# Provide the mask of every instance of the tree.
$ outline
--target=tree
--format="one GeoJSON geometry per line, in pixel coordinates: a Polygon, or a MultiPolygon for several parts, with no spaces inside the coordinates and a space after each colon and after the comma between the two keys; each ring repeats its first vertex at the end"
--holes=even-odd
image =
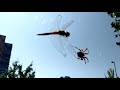
{"type": "MultiPolygon", "coordinates": [[[[116,36],[116,38],[120,36],[120,12],[107,12],[107,14],[111,16],[111,17],[115,19],[116,20],[111,23],[111,28],[114,28],[114,33],[116,33],[115,38],[116,36]]],[[[115,44],[120,46],[120,42],[115,42],[117,43],[115,44]]]]}
{"type": "Polygon", "coordinates": [[[72,78],[68,76],[63,77],[62,75],[60,78],[72,78]]]}
{"type": "Polygon", "coordinates": [[[107,12],[107,14],[108,14],[113,18],[119,18],[120,16],[120,12],[107,12]]]}
{"type": "Polygon", "coordinates": [[[114,69],[111,68],[107,71],[108,77],[105,75],[106,78],[115,78],[114,69]]]}
{"type": "Polygon", "coordinates": [[[22,65],[17,62],[19,61],[16,61],[12,63],[12,66],[14,67],[9,67],[7,71],[0,75],[0,78],[35,78],[35,71],[33,71],[32,64],[32,63],[24,70],[22,70],[22,65]]]}

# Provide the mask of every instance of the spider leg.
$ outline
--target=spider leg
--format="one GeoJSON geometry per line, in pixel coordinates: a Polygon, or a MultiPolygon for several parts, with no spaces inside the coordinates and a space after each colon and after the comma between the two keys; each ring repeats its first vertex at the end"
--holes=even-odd
{"type": "Polygon", "coordinates": [[[87,59],[83,58],[85,63],[86,65],[86,60],[87,59]]]}
{"type": "Polygon", "coordinates": [[[80,51],[81,52],[83,52],[82,48],[80,51]]]}
{"type": "Polygon", "coordinates": [[[80,57],[81,60],[84,60],[82,59],[84,58],[80,57]]]}
{"type": "Polygon", "coordinates": [[[86,54],[90,54],[88,53],[83,53],[86,54]]]}
{"type": "Polygon", "coordinates": [[[84,52],[89,49],[87,48],[82,52],[84,52]]]}
{"type": "Polygon", "coordinates": [[[88,52],[89,55],[89,50],[87,50],[88,52]]]}
{"type": "Polygon", "coordinates": [[[80,59],[78,56],[77,59],[80,59]]]}
{"type": "Polygon", "coordinates": [[[88,52],[85,54],[89,54],[89,51],[87,47],[83,52],[87,52],[86,51],[88,52]]]}
{"type": "Polygon", "coordinates": [[[70,45],[76,49],[78,49],[80,51],[82,50],[78,48],[72,45],[70,45]]]}
{"type": "Polygon", "coordinates": [[[87,60],[89,62],[88,58],[86,57],[85,57],[87,60]]]}

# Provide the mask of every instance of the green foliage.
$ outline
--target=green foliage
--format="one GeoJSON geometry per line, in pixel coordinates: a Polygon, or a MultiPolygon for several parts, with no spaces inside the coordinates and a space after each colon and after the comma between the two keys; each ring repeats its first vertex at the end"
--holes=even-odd
{"type": "Polygon", "coordinates": [[[119,18],[120,16],[120,12],[107,12],[107,14],[108,14],[113,18],[119,18]]]}
{"type": "MultiPolygon", "coordinates": [[[[120,34],[120,12],[107,12],[107,14],[111,16],[111,17],[115,19],[116,20],[111,23],[112,28],[114,28],[114,33],[118,33],[116,34],[115,35],[116,38],[120,36],[119,32],[120,34]]],[[[120,46],[120,42],[115,42],[117,43],[115,44],[120,46]]]]}
{"type": "Polygon", "coordinates": [[[107,71],[108,77],[105,75],[106,78],[115,78],[114,69],[111,68],[107,71]]]}
{"type": "Polygon", "coordinates": [[[35,78],[35,72],[34,70],[33,72],[32,63],[24,70],[22,70],[22,65],[17,62],[19,61],[15,61],[12,65],[14,67],[9,67],[8,70],[4,73],[0,75],[0,78],[35,78]]]}

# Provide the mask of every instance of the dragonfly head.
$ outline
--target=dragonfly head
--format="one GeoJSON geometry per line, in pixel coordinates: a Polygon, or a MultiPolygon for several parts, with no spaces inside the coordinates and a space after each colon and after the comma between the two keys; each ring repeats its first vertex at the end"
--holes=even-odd
{"type": "Polygon", "coordinates": [[[67,31],[65,36],[68,37],[70,36],[70,33],[68,32],[67,31]]]}

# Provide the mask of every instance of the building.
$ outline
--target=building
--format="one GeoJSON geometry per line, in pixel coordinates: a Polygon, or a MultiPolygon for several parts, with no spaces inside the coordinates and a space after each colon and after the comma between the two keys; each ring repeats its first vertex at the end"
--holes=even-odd
{"type": "Polygon", "coordinates": [[[5,40],[6,36],[0,35],[0,74],[4,72],[6,70],[7,70],[9,65],[11,53],[12,48],[12,44],[6,43],[5,44],[5,40]]]}

